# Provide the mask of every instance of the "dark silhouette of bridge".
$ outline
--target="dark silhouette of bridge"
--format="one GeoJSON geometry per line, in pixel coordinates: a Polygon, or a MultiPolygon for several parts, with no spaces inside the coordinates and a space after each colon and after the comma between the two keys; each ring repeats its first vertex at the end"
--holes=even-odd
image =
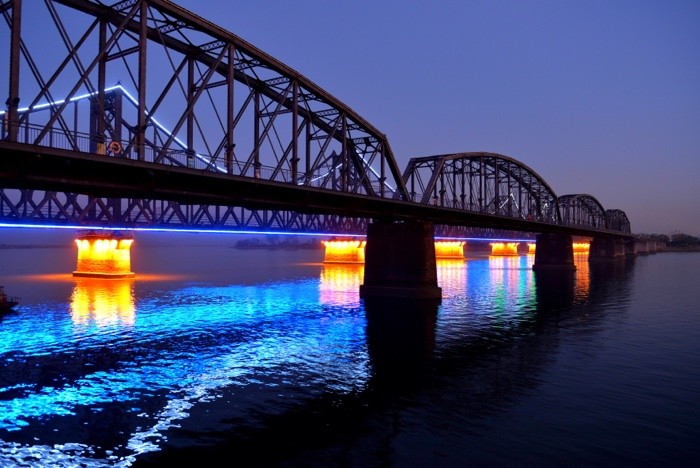
{"type": "Polygon", "coordinates": [[[513,232],[538,234],[536,267],[570,267],[571,235],[594,238],[593,257],[619,257],[633,238],[625,212],[606,208],[591,194],[557,195],[535,171],[511,157],[494,153],[470,152],[413,158],[401,172],[386,137],[362,117],[307,78],[237,36],[166,0],[124,0],[108,6],[97,0],[53,0],[44,2],[0,1],[0,11],[7,27],[3,49],[8,51],[7,71],[0,84],[8,88],[7,108],[0,113],[0,218],[3,222],[125,227],[164,227],[369,234],[366,278],[371,283],[395,276],[397,270],[414,271],[414,279],[402,277],[396,283],[412,286],[425,282],[424,266],[434,264],[434,253],[421,251],[435,232],[448,236],[513,232]],[[382,267],[372,274],[374,257],[382,267]],[[404,264],[406,257],[415,257],[417,264],[404,264]],[[391,267],[393,256],[402,260],[391,267]]]}

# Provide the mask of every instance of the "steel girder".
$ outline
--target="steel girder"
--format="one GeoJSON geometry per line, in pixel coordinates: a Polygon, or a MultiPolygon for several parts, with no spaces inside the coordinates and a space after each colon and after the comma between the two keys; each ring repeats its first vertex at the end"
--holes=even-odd
{"type": "Polygon", "coordinates": [[[587,194],[571,194],[560,196],[558,200],[563,224],[572,226],[589,227],[599,229],[608,229],[607,219],[605,210],[598,200],[592,196],[587,194]]]}
{"type": "MultiPolygon", "coordinates": [[[[0,189],[0,222],[10,224],[27,224],[50,226],[100,227],[129,228],[244,231],[249,232],[271,232],[365,235],[368,219],[326,214],[310,214],[272,210],[252,210],[239,207],[183,204],[169,201],[127,198],[123,199],[103,198],[74,193],[34,190],[0,189]]],[[[498,229],[459,226],[437,225],[434,232],[437,237],[462,238],[510,238],[527,239],[532,238],[532,234],[498,229]]]]}
{"type": "MultiPolygon", "coordinates": [[[[271,232],[332,234],[341,234],[365,236],[368,219],[325,214],[309,214],[285,211],[267,210],[251,210],[239,207],[212,205],[194,205],[160,200],[100,198],[76,193],[34,190],[0,189],[0,222],[10,224],[27,224],[53,226],[97,227],[165,229],[216,230],[255,232],[271,232]]],[[[460,238],[507,238],[529,239],[533,237],[531,233],[485,228],[459,226],[437,225],[434,232],[437,237],[460,238]]]]}
{"type": "Polygon", "coordinates": [[[31,223],[36,225],[59,226],[111,226],[115,228],[155,228],[178,229],[217,230],[263,232],[318,233],[365,235],[367,226],[367,219],[325,214],[303,214],[289,211],[255,210],[227,206],[182,204],[170,201],[126,198],[120,199],[94,197],[76,193],[32,190],[1,189],[0,194],[0,221],[9,224],[31,223]]]}
{"type": "Polygon", "coordinates": [[[401,176],[386,136],[337,99],[299,73],[231,33],[166,0],[129,0],[108,6],[97,0],[48,0],[44,2],[11,0],[0,11],[11,31],[8,111],[0,113],[2,138],[13,141],[200,169],[369,196],[407,199],[401,176]],[[111,90],[119,89],[129,100],[116,115],[111,90]],[[22,34],[22,17],[31,17],[32,30],[42,30],[42,35],[22,34]],[[91,96],[91,108],[86,110],[82,96],[91,96]],[[51,59],[43,51],[51,43],[51,59]]]}
{"type": "Polygon", "coordinates": [[[403,175],[404,182],[413,201],[448,208],[454,208],[467,211],[507,216],[515,218],[558,224],[560,220],[556,195],[541,177],[525,165],[509,157],[494,153],[478,152],[471,152],[431,156],[411,159],[403,175]]]}

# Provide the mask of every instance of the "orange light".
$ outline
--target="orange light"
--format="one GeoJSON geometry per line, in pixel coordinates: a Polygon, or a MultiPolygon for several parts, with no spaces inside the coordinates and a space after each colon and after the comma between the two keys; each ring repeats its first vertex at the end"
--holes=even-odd
{"type": "Polygon", "coordinates": [[[110,278],[121,278],[135,276],[131,270],[130,249],[134,239],[128,238],[119,238],[108,234],[100,235],[91,233],[76,239],[75,242],[78,248],[76,269],[73,273],[74,276],[84,276],[110,278]]]}
{"type": "Polygon", "coordinates": [[[93,279],[82,279],[77,282],[71,297],[71,318],[75,324],[85,324],[93,322],[99,326],[104,326],[116,323],[133,325],[135,318],[135,303],[133,295],[133,280],[129,279],[117,280],[93,279]]]}
{"type": "Polygon", "coordinates": [[[322,241],[325,248],[324,263],[365,263],[365,249],[366,241],[362,240],[348,240],[344,241],[332,240],[330,241],[322,241]]]}
{"type": "Polygon", "coordinates": [[[356,299],[359,293],[359,287],[364,281],[364,266],[360,264],[343,263],[325,264],[321,272],[320,281],[320,296],[322,303],[341,303],[356,299]]]}
{"type": "Polygon", "coordinates": [[[528,243],[528,254],[535,254],[536,250],[536,243],[528,243]]]}
{"type": "Polygon", "coordinates": [[[574,254],[574,261],[576,266],[575,277],[575,295],[578,300],[583,302],[588,300],[588,298],[590,291],[590,268],[587,256],[584,253],[580,252],[574,254]]]}
{"type": "Polygon", "coordinates": [[[491,255],[498,256],[518,256],[518,251],[517,251],[519,243],[515,242],[507,243],[502,243],[490,243],[492,250],[491,255]]]}
{"type": "Polygon", "coordinates": [[[590,250],[590,243],[579,243],[575,242],[571,245],[573,245],[573,252],[576,253],[588,253],[590,250]]]}
{"type": "Polygon", "coordinates": [[[464,259],[464,248],[465,242],[461,241],[435,241],[435,253],[436,259],[464,259]]]}

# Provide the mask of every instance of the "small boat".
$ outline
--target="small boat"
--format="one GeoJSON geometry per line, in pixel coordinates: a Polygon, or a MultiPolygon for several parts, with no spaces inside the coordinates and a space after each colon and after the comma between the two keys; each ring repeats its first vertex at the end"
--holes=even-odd
{"type": "Polygon", "coordinates": [[[20,300],[18,297],[7,296],[4,290],[4,286],[0,286],[0,313],[12,311],[15,306],[19,304],[20,300]]]}

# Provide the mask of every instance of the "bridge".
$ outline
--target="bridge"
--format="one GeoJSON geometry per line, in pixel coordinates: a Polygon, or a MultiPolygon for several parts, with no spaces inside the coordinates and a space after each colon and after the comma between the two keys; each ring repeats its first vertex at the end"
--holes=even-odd
{"type": "Polygon", "coordinates": [[[0,87],[9,90],[5,110],[0,111],[0,221],[7,223],[127,227],[161,227],[367,234],[366,283],[360,292],[366,297],[388,295],[438,297],[432,237],[495,233],[531,233],[537,236],[535,269],[573,269],[572,236],[592,237],[591,258],[612,258],[625,254],[633,239],[628,218],[622,210],[606,209],[592,194],[557,195],[533,169],[509,156],[484,152],[466,152],[414,158],[401,171],[386,136],[347,106],[307,78],[237,36],[167,0],[124,0],[108,5],[98,0],[0,1],[5,27],[0,38],[8,72],[0,77],[0,87]]]}

